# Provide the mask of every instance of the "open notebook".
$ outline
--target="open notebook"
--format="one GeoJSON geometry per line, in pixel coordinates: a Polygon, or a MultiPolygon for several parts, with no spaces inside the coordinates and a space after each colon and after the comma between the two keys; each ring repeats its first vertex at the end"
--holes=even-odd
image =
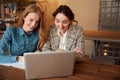
{"type": "Polygon", "coordinates": [[[74,54],[75,56],[74,52],[70,51],[63,51],[59,52],[40,52],[30,53],[26,53],[24,54],[25,70],[26,79],[31,79],[44,78],[53,77],[68,76],[73,74],[74,64],[75,57],[74,54]]]}

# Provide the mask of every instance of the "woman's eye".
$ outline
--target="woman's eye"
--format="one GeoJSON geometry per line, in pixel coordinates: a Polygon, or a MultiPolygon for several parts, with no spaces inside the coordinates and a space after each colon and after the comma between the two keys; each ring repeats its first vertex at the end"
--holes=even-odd
{"type": "Polygon", "coordinates": [[[69,22],[67,21],[63,21],[63,24],[67,24],[69,22]]]}
{"type": "Polygon", "coordinates": [[[61,22],[57,20],[56,23],[57,23],[61,22]]]}
{"type": "Polygon", "coordinates": [[[63,24],[66,24],[68,22],[63,22],[63,24]]]}

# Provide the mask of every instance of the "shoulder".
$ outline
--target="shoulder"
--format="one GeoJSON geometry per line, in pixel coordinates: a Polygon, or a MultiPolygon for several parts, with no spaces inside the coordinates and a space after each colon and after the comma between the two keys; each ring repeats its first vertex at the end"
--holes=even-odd
{"type": "Polygon", "coordinates": [[[75,25],[75,28],[79,30],[83,30],[83,27],[79,26],[80,25],[75,25]]]}
{"type": "Polygon", "coordinates": [[[6,29],[8,30],[17,30],[18,28],[11,26],[6,29]]]}
{"type": "Polygon", "coordinates": [[[4,31],[3,37],[8,37],[9,39],[12,35],[16,35],[16,28],[15,28],[11,26],[9,27],[7,27],[5,33],[4,31]]]}
{"type": "Polygon", "coordinates": [[[11,26],[7,28],[6,31],[6,32],[10,32],[15,30],[16,29],[12,26],[11,26]]]}
{"type": "Polygon", "coordinates": [[[56,26],[54,24],[49,27],[49,32],[56,32],[57,30],[56,26]]]}
{"type": "Polygon", "coordinates": [[[80,26],[76,24],[71,24],[69,30],[72,30],[76,32],[83,32],[83,27],[80,26]]]}
{"type": "Polygon", "coordinates": [[[12,26],[8,27],[6,30],[6,32],[11,33],[15,33],[19,31],[20,29],[16,27],[12,26]]]}
{"type": "Polygon", "coordinates": [[[56,29],[56,26],[53,24],[48,28],[53,30],[56,29]]]}
{"type": "Polygon", "coordinates": [[[84,35],[84,32],[82,27],[78,25],[74,24],[76,25],[71,24],[68,30],[68,34],[74,35],[74,33],[77,37],[78,36],[84,35]]]}

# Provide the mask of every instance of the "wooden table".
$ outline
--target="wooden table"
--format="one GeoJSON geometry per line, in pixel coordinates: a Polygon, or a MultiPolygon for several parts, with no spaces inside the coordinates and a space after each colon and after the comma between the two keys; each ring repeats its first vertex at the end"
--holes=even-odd
{"type": "MultiPolygon", "coordinates": [[[[120,80],[120,66],[118,65],[114,65],[106,64],[98,62],[94,62],[88,59],[89,60],[84,60],[84,61],[80,63],[76,63],[74,68],[74,72],[73,75],[66,77],[53,78],[43,79],[36,79],[39,80],[120,80]]],[[[12,67],[4,66],[0,65],[0,80],[25,80],[25,72],[24,70],[12,67]]]]}

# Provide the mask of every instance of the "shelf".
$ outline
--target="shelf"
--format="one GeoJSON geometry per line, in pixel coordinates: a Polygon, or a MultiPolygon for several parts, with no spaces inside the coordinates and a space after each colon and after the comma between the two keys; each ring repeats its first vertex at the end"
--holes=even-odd
{"type": "MultiPolygon", "coordinates": [[[[20,16],[22,12],[25,8],[26,7],[30,4],[36,4],[36,1],[30,0],[21,0],[23,1],[19,0],[0,0],[0,19],[5,22],[7,27],[10,25],[12,25],[16,23],[17,23],[18,19],[20,16]]],[[[0,28],[0,31],[4,30],[1,26],[0,28]]]]}
{"type": "Polygon", "coordinates": [[[4,32],[5,31],[0,31],[0,34],[3,34],[4,32]]]}

